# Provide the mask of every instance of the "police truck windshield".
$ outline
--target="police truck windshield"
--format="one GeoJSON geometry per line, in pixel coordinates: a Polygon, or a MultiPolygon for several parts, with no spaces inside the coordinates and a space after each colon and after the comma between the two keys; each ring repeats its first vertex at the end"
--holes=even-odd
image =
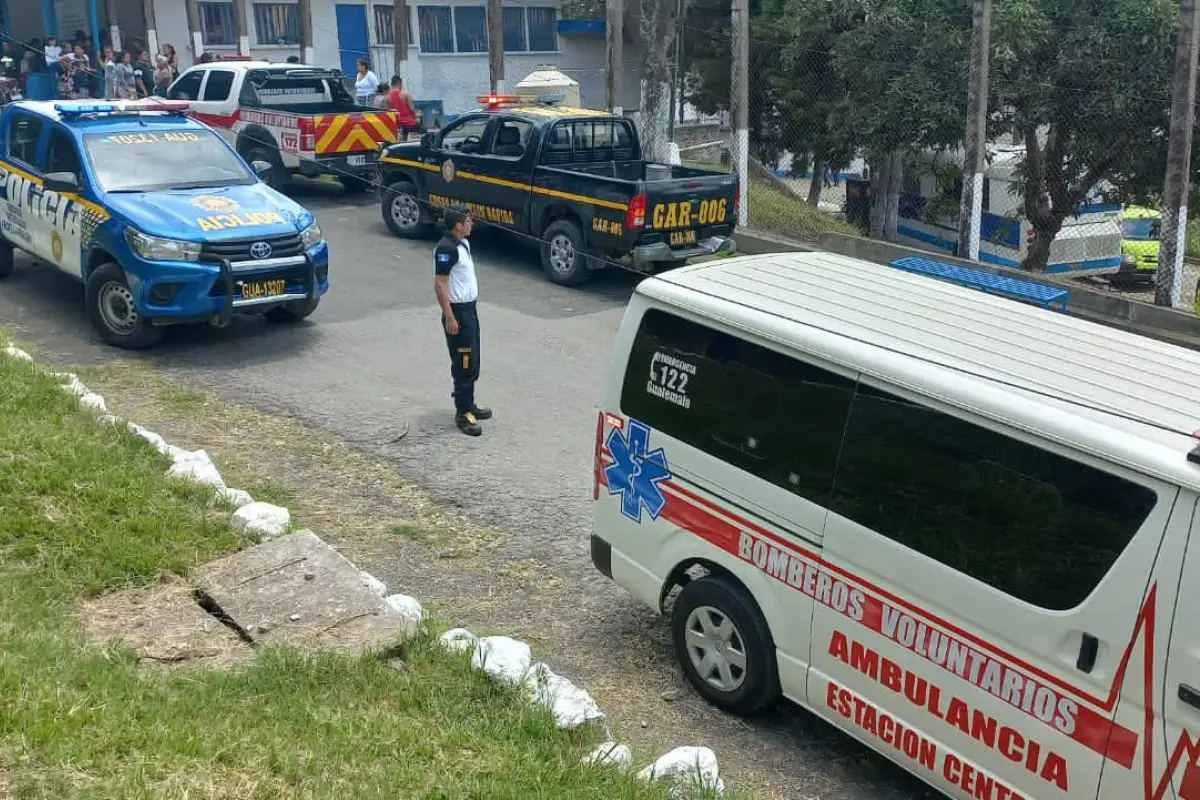
{"type": "Polygon", "coordinates": [[[254,183],[257,179],[241,158],[227,147],[217,134],[206,130],[164,131],[147,130],[119,133],[89,134],[84,137],[84,146],[99,187],[107,192],[134,192],[247,185],[254,183]]]}

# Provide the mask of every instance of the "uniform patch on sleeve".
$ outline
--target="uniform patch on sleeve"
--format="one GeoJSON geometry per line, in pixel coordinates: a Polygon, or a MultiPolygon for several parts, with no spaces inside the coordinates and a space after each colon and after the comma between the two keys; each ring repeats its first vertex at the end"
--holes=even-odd
{"type": "Polygon", "coordinates": [[[453,254],[445,251],[436,253],[436,262],[442,264],[452,264],[454,260],[453,254]]]}

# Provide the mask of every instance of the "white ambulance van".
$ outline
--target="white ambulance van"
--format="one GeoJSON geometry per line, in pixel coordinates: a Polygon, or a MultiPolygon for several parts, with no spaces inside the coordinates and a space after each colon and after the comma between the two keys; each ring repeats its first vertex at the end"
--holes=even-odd
{"type": "Polygon", "coordinates": [[[1200,354],[1061,314],[831,253],[739,257],[675,270],[639,284],[620,329],[596,435],[593,556],[595,566],[643,602],[669,614],[681,668],[699,692],[721,709],[747,715],[784,696],[847,732],[952,797],[976,800],[1151,800],[1200,798],[1200,369],[1200,354]]]}

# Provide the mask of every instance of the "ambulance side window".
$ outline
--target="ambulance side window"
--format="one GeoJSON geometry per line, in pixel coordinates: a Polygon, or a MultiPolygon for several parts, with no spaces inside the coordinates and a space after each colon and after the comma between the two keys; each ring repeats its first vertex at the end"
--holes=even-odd
{"type": "Polygon", "coordinates": [[[1045,609],[1064,610],[1076,607],[1094,590],[1154,508],[1158,496],[1149,488],[926,406],[862,385],[850,410],[830,510],[1012,596],[1045,609]]]}
{"type": "Polygon", "coordinates": [[[622,392],[621,411],[657,430],[824,507],[828,502],[841,439],[854,389],[854,381],[753,343],[658,310],[647,311],[630,354],[622,392]]]}
{"type": "Polygon", "coordinates": [[[16,112],[9,124],[8,147],[9,157],[34,169],[38,163],[38,142],[44,127],[43,119],[27,114],[16,112]]]}

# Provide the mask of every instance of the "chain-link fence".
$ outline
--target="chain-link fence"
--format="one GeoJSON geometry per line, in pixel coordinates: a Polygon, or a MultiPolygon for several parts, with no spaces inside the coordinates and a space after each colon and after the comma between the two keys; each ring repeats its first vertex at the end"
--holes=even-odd
{"type": "MultiPolygon", "coordinates": [[[[944,0],[890,0],[847,5],[813,0],[753,7],[748,71],[749,227],[810,242],[827,232],[869,235],[948,254],[957,251],[972,25],[971,4],[944,0]]],[[[980,259],[993,264],[1093,278],[1125,291],[1153,296],[1166,157],[1177,12],[1169,5],[1134,10],[1117,0],[1097,0],[1078,13],[1065,13],[1059,0],[996,1],[992,14],[985,167],[983,175],[980,259]]],[[[676,95],[700,113],[715,116],[709,126],[684,124],[674,137],[686,162],[726,169],[737,148],[729,122],[733,47],[729,0],[694,0],[677,25],[676,95]]],[[[1197,262],[1186,261],[1179,307],[1196,307],[1197,262]]],[[[1200,259],[1200,219],[1188,225],[1187,253],[1200,259]]]]}

